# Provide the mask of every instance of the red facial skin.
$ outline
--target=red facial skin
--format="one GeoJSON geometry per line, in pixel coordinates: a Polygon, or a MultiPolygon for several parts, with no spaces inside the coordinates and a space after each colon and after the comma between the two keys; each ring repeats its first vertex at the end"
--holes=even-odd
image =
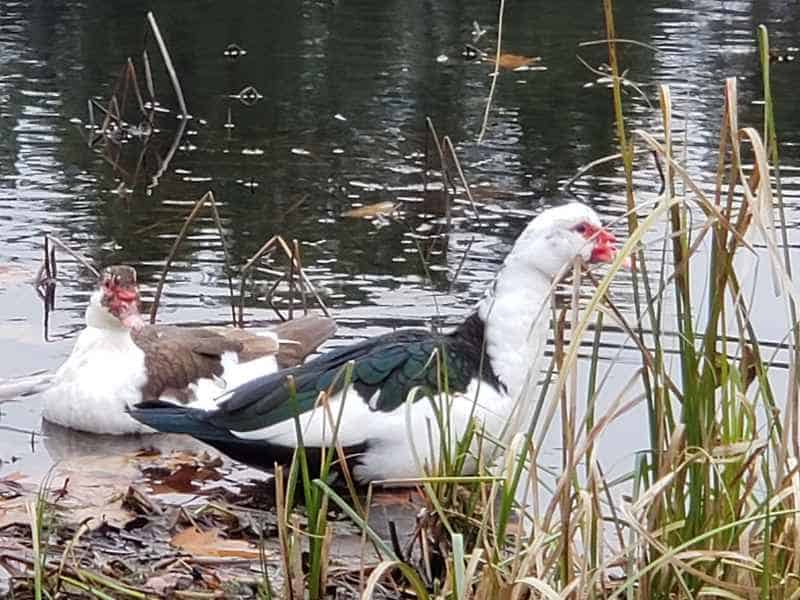
{"type": "Polygon", "coordinates": [[[104,289],[103,304],[106,305],[110,313],[119,319],[125,327],[136,331],[145,325],[144,320],[139,312],[138,306],[139,302],[139,295],[136,286],[127,286],[116,284],[112,279],[108,279],[103,283],[104,289]]]}
{"type": "Polygon", "coordinates": [[[583,237],[594,244],[589,262],[596,263],[612,263],[617,253],[616,244],[617,241],[614,235],[604,229],[596,227],[588,223],[582,223],[577,230],[583,235],[583,237]]]}

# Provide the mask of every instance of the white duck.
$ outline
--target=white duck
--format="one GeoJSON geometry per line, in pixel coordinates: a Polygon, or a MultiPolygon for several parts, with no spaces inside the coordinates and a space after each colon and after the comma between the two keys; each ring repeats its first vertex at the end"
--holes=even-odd
{"type": "Polygon", "coordinates": [[[71,354],[55,374],[49,387],[42,392],[44,402],[43,419],[64,427],[99,434],[153,433],[152,429],[131,418],[125,409],[140,402],[157,400],[210,408],[221,394],[250,380],[300,363],[304,357],[332,335],[335,327],[331,318],[306,317],[281,324],[269,331],[258,335],[238,329],[219,327],[183,327],[146,324],[139,313],[139,296],[135,269],[121,265],[105,268],[86,310],[86,327],[79,335],[71,354]]]}
{"type": "MultiPolygon", "coordinates": [[[[578,257],[587,263],[611,262],[616,254],[615,237],[603,229],[597,214],[585,205],[573,203],[543,211],[520,235],[485,298],[455,331],[442,335],[423,330],[402,330],[328,352],[303,365],[272,375],[257,378],[232,391],[213,411],[155,403],[142,404],[130,413],[142,423],[164,432],[187,433],[250,465],[270,469],[276,462],[288,461],[299,443],[294,416],[298,416],[305,451],[330,445],[338,421],[337,442],[345,449],[354,476],[359,482],[420,477],[420,466],[436,464],[442,456],[440,417],[454,440],[460,437],[473,417],[491,440],[508,436],[509,427],[518,431],[527,426],[531,407],[520,406],[523,388],[547,339],[551,291],[555,278],[578,257]],[[322,390],[330,391],[327,409],[319,405],[318,398],[322,390]],[[351,364],[350,384],[345,386],[344,371],[351,364]],[[445,373],[449,394],[442,394],[445,373]]],[[[466,470],[477,467],[473,461],[466,470]]]]}

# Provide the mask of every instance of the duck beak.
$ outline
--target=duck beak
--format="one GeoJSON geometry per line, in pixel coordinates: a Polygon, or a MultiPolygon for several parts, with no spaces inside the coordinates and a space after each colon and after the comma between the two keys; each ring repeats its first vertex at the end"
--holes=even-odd
{"type": "Polygon", "coordinates": [[[134,286],[116,286],[111,291],[111,296],[109,304],[109,311],[115,316],[127,327],[133,329],[138,329],[144,322],[139,311],[139,298],[138,289],[134,286]]]}
{"type": "MultiPolygon", "coordinates": [[[[604,229],[599,229],[593,237],[594,245],[590,259],[590,263],[610,263],[615,260],[617,253],[617,240],[615,236],[604,229]]],[[[622,268],[628,270],[632,270],[632,264],[631,257],[627,256],[622,263],[622,268]]]]}
{"type": "Polygon", "coordinates": [[[135,287],[127,287],[117,286],[114,291],[115,301],[123,303],[138,303],[139,296],[138,291],[135,287]]]}
{"type": "Polygon", "coordinates": [[[616,245],[617,241],[614,235],[604,229],[599,229],[594,236],[594,245],[590,259],[590,263],[612,263],[617,253],[616,245]]]}

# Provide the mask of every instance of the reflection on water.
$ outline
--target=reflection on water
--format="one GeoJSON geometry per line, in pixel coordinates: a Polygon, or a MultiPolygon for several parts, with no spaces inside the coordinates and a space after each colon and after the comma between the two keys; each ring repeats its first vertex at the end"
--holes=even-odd
{"type": "MultiPolygon", "coordinates": [[[[47,422],[42,422],[43,437],[40,442],[52,462],[75,460],[89,456],[134,455],[143,451],[157,451],[164,455],[180,452],[196,454],[213,451],[210,447],[188,436],[172,434],[160,434],[139,436],[135,435],[124,436],[96,435],[75,431],[47,422]]],[[[35,464],[40,467],[48,463],[41,461],[35,464]]]]}
{"type": "MultiPolygon", "coordinates": [[[[33,277],[41,259],[42,235],[48,231],[80,249],[100,265],[127,261],[138,266],[146,297],[151,297],[164,259],[191,203],[212,188],[219,203],[234,263],[240,264],[273,234],[302,240],[304,265],[340,324],[342,337],[363,336],[440,317],[452,323],[479,297],[515,236],[542,206],[557,200],[560,186],[582,165],[616,151],[608,88],[574,58],[577,52],[593,68],[605,62],[604,47],[577,45],[603,36],[599,4],[531,2],[509,7],[504,49],[519,55],[541,56],[547,71],[502,72],[484,144],[475,144],[490,83],[490,65],[461,59],[463,44],[471,42],[473,20],[489,30],[477,44],[491,50],[495,34],[495,4],[480,1],[427,3],[294,1],[229,3],[157,2],[152,5],[175,62],[191,115],[169,167],[148,194],[146,177],[125,179],[138,168],[140,140],[126,140],[116,170],[107,156],[86,144],[87,99],[107,100],[129,54],[139,70],[147,26],[142,5],[70,0],[45,3],[26,0],[5,3],[0,16],[0,265],[12,263],[33,277]],[[451,230],[446,230],[436,187],[423,191],[426,115],[454,141],[480,211],[478,220],[461,197],[454,203],[451,230]],[[341,216],[353,206],[396,201],[403,218],[377,223],[341,216]],[[233,43],[247,52],[233,57],[225,50],[233,43]]],[[[622,46],[622,65],[652,103],[657,83],[670,83],[674,94],[677,151],[693,172],[715,168],[723,78],[739,77],[741,123],[760,124],[760,87],[754,35],[756,24],[767,23],[777,46],[792,46],[800,17],[794,5],[746,2],[642,3],[629,0],[616,3],[620,33],[654,47],[622,46]]],[[[91,275],[64,263],[48,343],[43,342],[41,304],[25,281],[0,279],[0,378],[56,366],[68,352],[92,283],[91,275]]],[[[167,281],[160,318],[175,321],[225,321],[229,313],[220,242],[209,215],[194,224],[167,281]]],[[[777,120],[783,141],[784,182],[794,245],[800,182],[795,171],[800,117],[791,110],[797,62],[774,66],[777,120]]],[[[619,164],[610,162],[575,183],[575,193],[614,220],[624,212],[619,164]]],[[[155,86],[165,111],[156,113],[157,132],[140,167],[152,175],[181,125],[166,74],[153,57],[155,86]]],[[[30,450],[27,436],[5,433],[0,438],[0,460],[20,456],[22,468],[46,465],[48,458],[30,450]]],[[[639,92],[629,86],[625,100],[631,127],[657,128],[656,114],[639,92]]],[[[2,405],[2,423],[38,430],[39,405],[29,401],[2,405]]],[[[643,201],[653,200],[660,184],[649,157],[638,162],[636,183],[643,201]]],[[[247,289],[248,320],[272,319],[259,284],[247,289]]],[[[782,340],[783,328],[762,318],[758,324],[770,340],[782,340]]],[[[622,276],[614,291],[624,306],[629,280],[622,276]]],[[[660,244],[652,243],[651,257],[659,259],[660,244]]],[[[144,44],[152,57],[158,53],[150,40],[144,44]]]]}

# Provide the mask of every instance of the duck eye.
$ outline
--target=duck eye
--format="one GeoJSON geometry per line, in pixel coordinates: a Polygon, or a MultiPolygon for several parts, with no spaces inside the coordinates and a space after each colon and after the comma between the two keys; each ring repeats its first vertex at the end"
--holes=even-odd
{"type": "Polygon", "coordinates": [[[120,281],[120,276],[118,275],[114,275],[113,280],[114,285],[117,286],[119,285],[120,281]]]}
{"type": "Polygon", "coordinates": [[[586,223],[580,223],[572,229],[576,232],[580,234],[584,234],[588,231],[588,227],[586,223]]]}

